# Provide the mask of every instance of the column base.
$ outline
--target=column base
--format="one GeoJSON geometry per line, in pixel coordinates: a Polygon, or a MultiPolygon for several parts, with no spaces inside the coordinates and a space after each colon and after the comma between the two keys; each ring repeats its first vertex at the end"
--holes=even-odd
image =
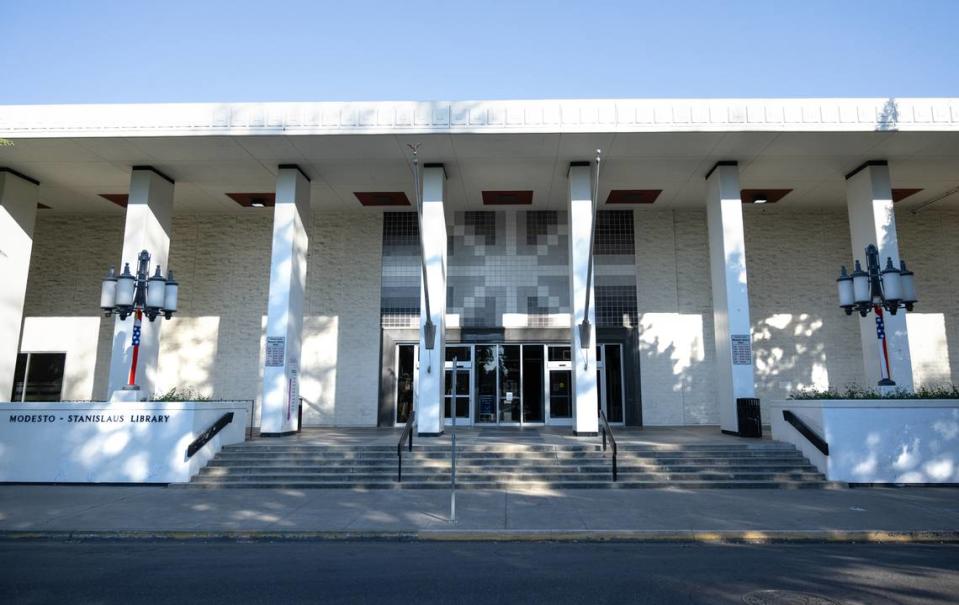
{"type": "Polygon", "coordinates": [[[599,437],[599,431],[592,432],[594,431],[577,431],[573,431],[574,436],[583,437],[599,437]]]}
{"type": "Polygon", "coordinates": [[[146,401],[147,397],[140,389],[138,385],[127,385],[113,392],[110,398],[110,402],[120,402],[133,403],[146,401]]]}
{"type": "Polygon", "coordinates": [[[417,437],[439,437],[443,435],[445,431],[441,431],[439,432],[419,432],[417,433],[417,437]]]}

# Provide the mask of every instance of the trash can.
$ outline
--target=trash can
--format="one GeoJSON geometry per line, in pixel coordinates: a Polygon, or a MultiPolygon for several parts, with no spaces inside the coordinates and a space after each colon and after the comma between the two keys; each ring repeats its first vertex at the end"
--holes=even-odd
{"type": "Polygon", "coordinates": [[[758,438],[762,438],[762,432],[760,402],[759,398],[737,398],[737,406],[738,428],[739,436],[743,437],[758,438]]]}

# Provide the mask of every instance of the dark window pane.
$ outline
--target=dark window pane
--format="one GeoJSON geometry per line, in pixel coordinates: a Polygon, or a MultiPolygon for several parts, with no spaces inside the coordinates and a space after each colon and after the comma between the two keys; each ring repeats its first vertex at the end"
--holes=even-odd
{"type": "Polygon", "coordinates": [[[522,352],[523,358],[523,378],[522,383],[524,422],[544,422],[543,391],[544,352],[542,345],[525,345],[522,352]]]}
{"type": "Polygon", "coordinates": [[[497,418],[496,404],[497,394],[497,369],[498,363],[496,347],[488,345],[476,346],[476,422],[485,423],[495,423],[497,418]]]}
{"type": "Polygon", "coordinates": [[[447,346],[445,349],[445,361],[453,361],[454,357],[456,358],[458,362],[471,361],[471,348],[468,346],[447,346]]]}
{"type": "Polygon", "coordinates": [[[501,422],[520,422],[521,399],[520,368],[521,364],[520,355],[521,347],[517,345],[504,345],[498,347],[499,351],[500,385],[500,398],[499,402],[501,422]]]}
{"type": "Polygon", "coordinates": [[[605,352],[606,356],[605,367],[607,382],[606,386],[607,396],[607,418],[609,422],[624,422],[623,407],[623,379],[621,365],[621,345],[605,345],[605,352]]]}
{"type": "Polygon", "coordinates": [[[571,361],[571,351],[569,346],[550,346],[548,349],[548,361],[571,361]]]}
{"type": "Polygon", "coordinates": [[[17,357],[15,369],[13,391],[11,397],[11,401],[20,401],[22,397],[27,363],[27,354],[21,353],[17,357]]]}
{"type": "Polygon", "coordinates": [[[27,375],[25,401],[59,401],[61,397],[65,360],[65,353],[31,353],[27,375]]]}
{"type": "Polygon", "coordinates": [[[399,357],[397,383],[397,422],[404,423],[408,420],[410,411],[412,410],[414,393],[414,373],[415,369],[414,356],[414,345],[399,345],[399,357]]]}
{"type": "Polygon", "coordinates": [[[572,418],[570,401],[571,391],[571,370],[554,370],[549,372],[550,418],[572,418]]]}

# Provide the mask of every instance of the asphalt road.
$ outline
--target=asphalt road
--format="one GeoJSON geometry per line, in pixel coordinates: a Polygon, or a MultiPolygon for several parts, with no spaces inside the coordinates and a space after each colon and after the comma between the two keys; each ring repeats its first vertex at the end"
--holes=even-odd
{"type": "Polygon", "coordinates": [[[188,543],[152,542],[25,543],[0,543],[0,600],[4,603],[286,603],[297,602],[354,603],[557,603],[955,603],[959,597],[959,546],[827,545],[742,545],[591,543],[467,543],[323,542],[249,543],[220,542],[188,543]],[[802,601],[787,593],[769,591],[792,591],[832,599],[802,601]]]}

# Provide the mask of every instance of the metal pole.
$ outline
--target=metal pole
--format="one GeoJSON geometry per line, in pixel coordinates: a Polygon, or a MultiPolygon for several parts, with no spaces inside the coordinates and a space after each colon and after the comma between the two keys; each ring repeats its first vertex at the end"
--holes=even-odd
{"type": "Polygon", "coordinates": [[[457,414],[456,405],[457,393],[456,389],[457,377],[457,369],[458,357],[454,356],[453,360],[451,392],[451,400],[450,404],[452,421],[451,444],[451,466],[450,519],[450,523],[455,524],[456,520],[455,513],[456,464],[456,418],[457,414]]]}

